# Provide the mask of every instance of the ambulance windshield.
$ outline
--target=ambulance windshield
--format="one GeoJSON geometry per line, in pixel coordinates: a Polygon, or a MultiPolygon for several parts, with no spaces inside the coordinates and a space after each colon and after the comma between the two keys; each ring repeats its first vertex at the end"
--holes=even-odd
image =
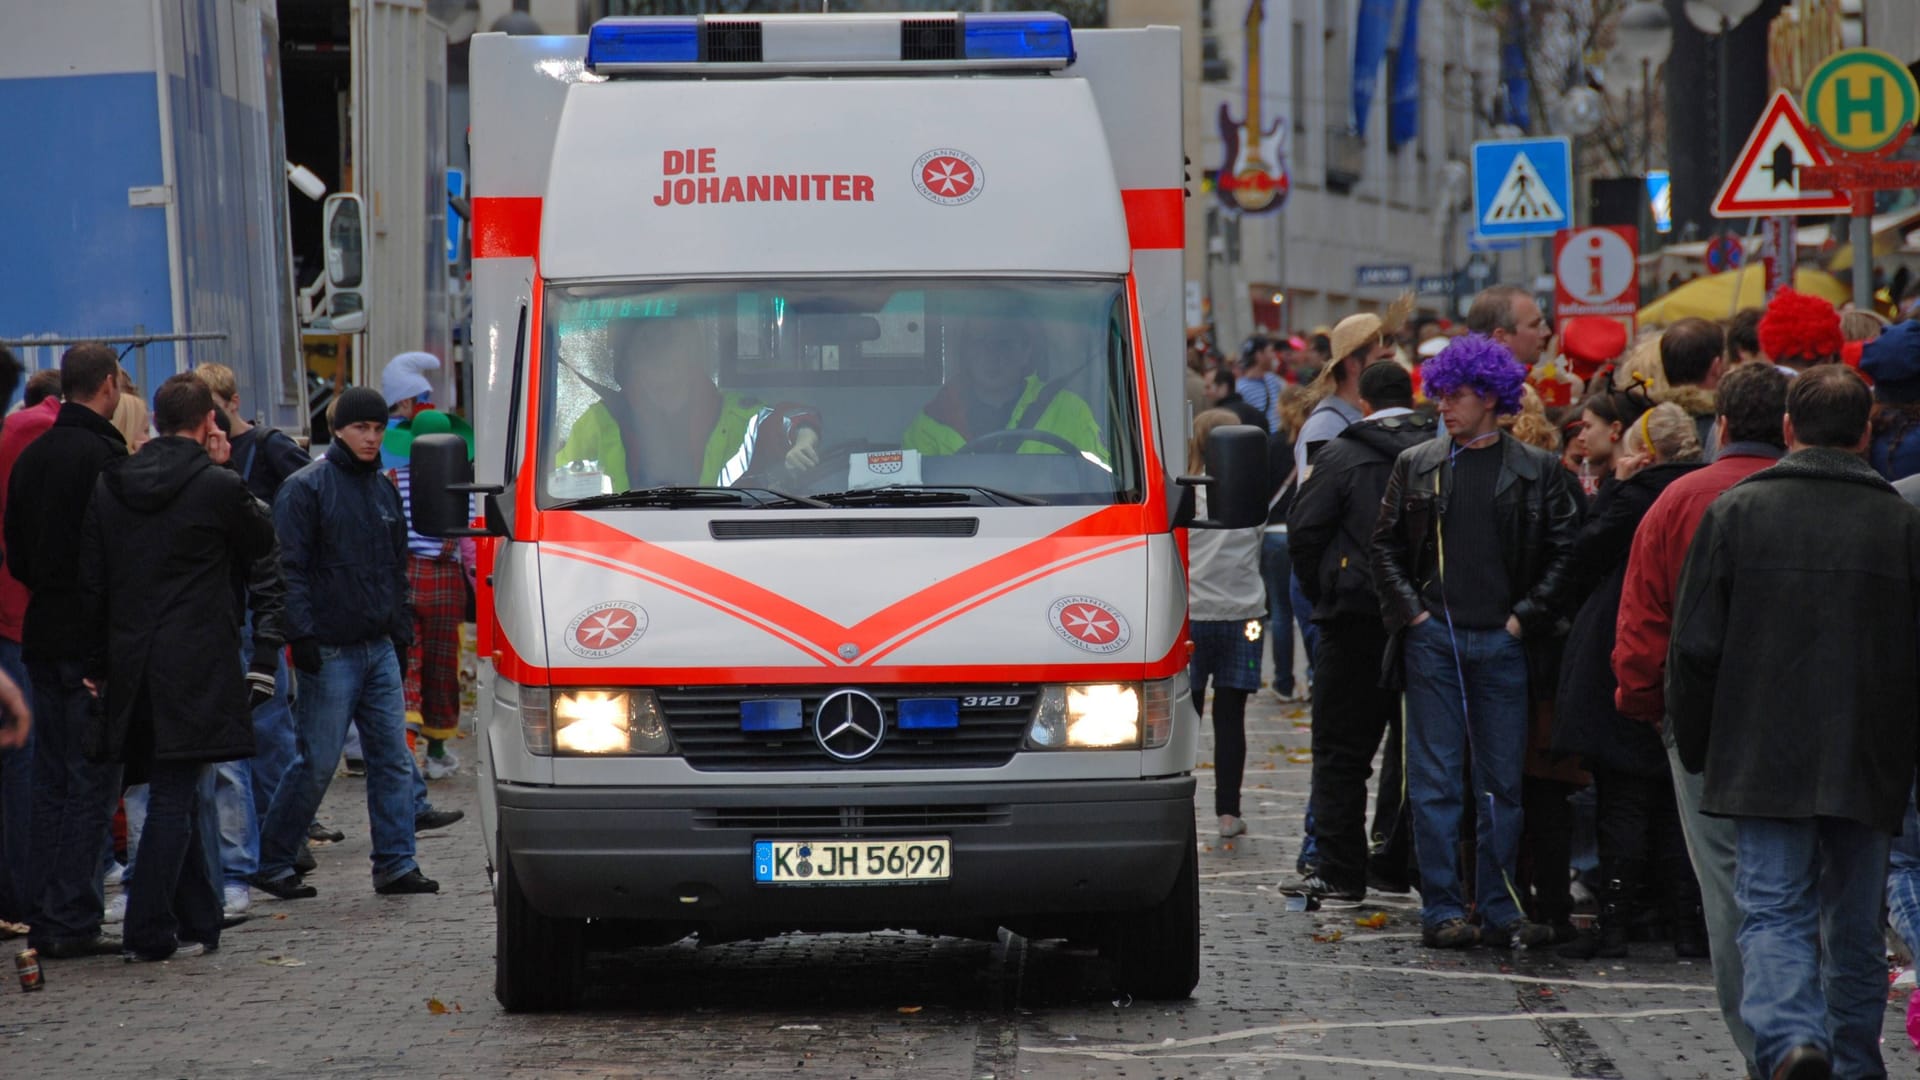
{"type": "Polygon", "coordinates": [[[798,281],[550,287],[545,298],[541,438],[545,506],[589,500],[604,506],[791,506],[793,498],[842,507],[934,503],[1099,505],[1140,500],[1140,417],[1124,285],[1117,281],[798,281]]]}

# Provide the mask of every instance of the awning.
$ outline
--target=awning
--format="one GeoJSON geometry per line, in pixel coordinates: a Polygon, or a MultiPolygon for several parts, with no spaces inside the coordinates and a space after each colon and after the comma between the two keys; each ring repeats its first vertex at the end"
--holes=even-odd
{"type": "MultiPolygon", "coordinates": [[[[1759,265],[1696,278],[1639,310],[1638,322],[1641,327],[1669,325],[1683,318],[1696,317],[1719,320],[1728,318],[1740,308],[1764,306],[1765,300],[1765,273],[1759,265]]],[[[1798,268],[1793,285],[1797,290],[1824,298],[1838,305],[1852,298],[1848,285],[1824,271],[1808,268],[1798,268]]]]}

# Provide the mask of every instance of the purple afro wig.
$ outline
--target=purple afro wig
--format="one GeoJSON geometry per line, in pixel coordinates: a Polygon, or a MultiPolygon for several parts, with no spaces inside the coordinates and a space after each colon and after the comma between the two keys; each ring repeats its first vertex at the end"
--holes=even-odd
{"type": "Polygon", "coordinates": [[[1421,368],[1423,388],[1427,397],[1436,400],[1464,387],[1479,395],[1495,399],[1495,409],[1500,416],[1520,413],[1523,389],[1528,371],[1506,347],[1487,336],[1475,334],[1455,339],[1421,368]]]}

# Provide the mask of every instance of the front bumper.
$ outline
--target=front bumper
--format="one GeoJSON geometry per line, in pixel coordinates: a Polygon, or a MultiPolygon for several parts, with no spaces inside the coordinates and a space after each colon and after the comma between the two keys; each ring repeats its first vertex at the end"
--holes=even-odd
{"type": "Polygon", "coordinates": [[[789,929],[911,927],[1048,915],[1139,910],[1164,899],[1195,836],[1192,777],[1158,779],[920,785],[678,788],[554,788],[498,783],[499,829],[520,886],[534,907],[549,916],[687,921],[789,929]],[[766,887],[753,882],[753,842],[768,839],[884,839],[890,837],[949,837],[952,842],[952,879],[938,883],[766,887]]]}

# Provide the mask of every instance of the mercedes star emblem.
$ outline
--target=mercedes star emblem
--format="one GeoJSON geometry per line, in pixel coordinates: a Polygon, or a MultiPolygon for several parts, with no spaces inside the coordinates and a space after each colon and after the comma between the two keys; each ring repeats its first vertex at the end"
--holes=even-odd
{"type": "Polygon", "coordinates": [[[839,761],[856,762],[871,756],[883,743],[885,732],[885,716],[880,704],[871,696],[859,690],[843,689],[833,692],[823,699],[814,717],[814,734],[821,747],[831,756],[839,761]]]}

